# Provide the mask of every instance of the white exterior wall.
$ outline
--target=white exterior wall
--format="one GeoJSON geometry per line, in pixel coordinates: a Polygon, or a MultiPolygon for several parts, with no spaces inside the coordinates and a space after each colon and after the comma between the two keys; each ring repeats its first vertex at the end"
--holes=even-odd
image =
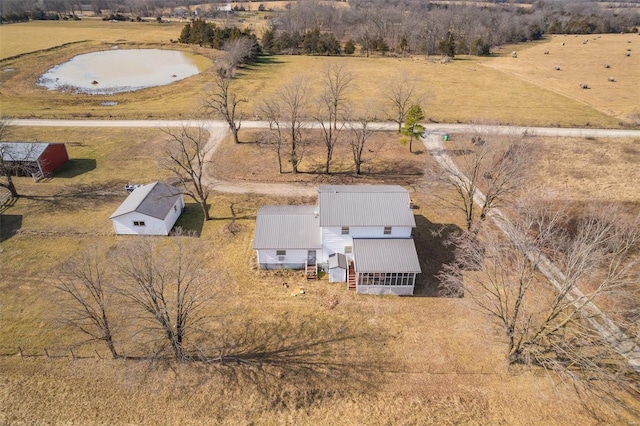
{"type": "Polygon", "coordinates": [[[346,282],[347,280],[347,270],[339,267],[337,267],[329,270],[329,282],[346,282]]]}
{"type": "Polygon", "coordinates": [[[115,233],[119,235],[168,235],[181,213],[184,207],[184,202],[182,196],[180,196],[167,216],[164,220],[145,215],[137,212],[128,213],[111,219],[114,227],[115,233]],[[134,226],[133,221],[141,221],[145,222],[145,226],[134,226]]]}
{"type": "Polygon", "coordinates": [[[111,219],[114,226],[115,233],[119,235],[168,235],[168,232],[166,224],[164,220],[158,219],[135,212],[133,212],[111,219]],[[133,221],[143,221],[146,226],[134,226],[133,221]]]}
{"type": "Polygon", "coordinates": [[[184,208],[184,202],[183,197],[184,196],[180,195],[174,204],[174,206],[167,215],[164,221],[167,231],[167,235],[169,231],[170,232],[173,226],[181,214],[184,208]]]}
{"type": "MultiPolygon", "coordinates": [[[[321,263],[327,263],[329,255],[336,253],[344,253],[344,246],[353,246],[353,238],[411,238],[412,227],[392,227],[391,234],[384,236],[384,227],[350,227],[349,231],[349,235],[341,235],[341,227],[321,227],[323,249],[321,263]]],[[[347,254],[348,258],[353,258],[352,254],[347,254]]]]}
{"type": "Polygon", "coordinates": [[[350,236],[353,238],[408,238],[411,236],[412,228],[410,227],[392,227],[391,234],[385,235],[384,232],[384,227],[350,227],[350,236]]]}
{"type": "MultiPolygon", "coordinates": [[[[329,255],[336,253],[344,253],[345,246],[353,246],[352,235],[341,235],[341,227],[322,227],[322,241],[323,249],[320,263],[324,263],[328,262],[329,255]]],[[[350,253],[348,256],[353,257],[350,253]]]]}
{"type": "Polygon", "coordinates": [[[264,250],[257,250],[257,259],[259,265],[273,265],[279,267],[282,265],[301,264],[306,265],[308,250],[306,249],[297,249],[293,250],[289,249],[281,249],[286,250],[286,254],[281,262],[276,252],[278,251],[274,249],[264,250]]]}
{"type": "Polygon", "coordinates": [[[358,286],[356,288],[356,293],[359,294],[389,295],[408,296],[413,295],[414,285],[404,286],[386,286],[366,285],[358,286]]]}

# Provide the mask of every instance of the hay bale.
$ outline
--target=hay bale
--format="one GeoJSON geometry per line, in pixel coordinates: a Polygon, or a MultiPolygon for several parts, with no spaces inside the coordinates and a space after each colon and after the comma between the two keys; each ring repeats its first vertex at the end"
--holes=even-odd
{"type": "Polygon", "coordinates": [[[608,69],[610,68],[610,65],[609,64],[605,64],[604,67],[608,69]]]}
{"type": "Polygon", "coordinates": [[[626,57],[630,57],[632,55],[630,53],[626,53],[626,57]]]}
{"type": "Polygon", "coordinates": [[[614,82],[616,81],[614,77],[609,77],[608,80],[610,82],[614,82]]]}
{"type": "Polygon", "coordinates": [[[561,69],[561,67],[559,66],[555,66],[555,70],[558,71],[562,70],[561,69]]]}
{"type": "Polygon", "coordinates": [[[517,52],[515,51],[513,51],[511,55],[513,58],[517,58],[517,52]]]}
{"type": "Polygon", "coordinates": [[[588,84],[582,83],[580,85],[581,90],[582,89],[589,89],[589,88],[588,84]]]}
{"type": "Polygon", "coordinates": [[[560,44],[563,46],[565,46],[565,42],[564,41],[560,44]]]}
{"type": "Polygon", "coordinates": [[[548,55],[549,53],[549,51],[547,50],[543,52],[545,53],[543,54],[548,55]]]}

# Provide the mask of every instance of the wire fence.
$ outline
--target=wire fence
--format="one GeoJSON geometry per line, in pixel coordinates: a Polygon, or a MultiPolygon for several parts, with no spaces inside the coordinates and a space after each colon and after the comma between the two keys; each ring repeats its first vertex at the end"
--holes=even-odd
{"type": "MultiPolygon", "coordinates": [[[[25,360],[33,359],[68,360],[81,360],[85,359],[104,360],[113,360],[113,357],[108,352],[101,352],[96,349],[83,349],[71,347],[61,347],[23,348],[18,346],[13,348],[7,347],[0,347],[0,358],[6,358],[10,357],[19,358],[25,360]]],[[[388,373],[407,374],[450,375],[457,375],[502,376],[509,373],[498,366],[482,366],[478,368],[472,368],[461,366],[456,366],[450,369],[445,369],[441,366],[427,365],[422,369],[417,370],[406,367],[398,369],[393,367],[388,373]]],[[[150,356],[146,357],[134,356],[129,356],[124,353],[120,353],[120,359],[142,360],[147,359],[150,361],[157,360],[157,357],[150,356]]]]}

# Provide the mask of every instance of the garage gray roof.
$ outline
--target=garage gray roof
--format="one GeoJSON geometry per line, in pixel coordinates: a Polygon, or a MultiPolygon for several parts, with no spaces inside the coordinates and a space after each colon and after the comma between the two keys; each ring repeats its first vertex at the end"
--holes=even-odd
{"type": "Polygon", "coordinates": [[[353,253],[355,261],[355,269],[357,273],[378,272],[401,273],[420,273],[421,269],[416,251],[414,240],[411,238],[404,238],[402,239],[353,239],[353,253]]]}
{"type": "Polygon", "coordinates": [[[0,142],[0,153],[3,161],[37,161],[39,158],[49,145],[49,143],[39,142],[0,142]]]}
{"type": "Polygon", "coordinates": [[[299,205],[286,205],[282,206],[264,206],[257,213],[253,248],[257,250],[264,249],[317,249],[322,248],[321,236],[317,211],[317,206],[299,205]]]}
{"type": "Polygon", "coordinates": [[[405,226],[416,227],[408,191],[397,185],[320,185],[319,190],[319,204],[320,226],[405,226]]]}
{"type": "Polygon", "coordinates": [[[167,215],[173,207],[181,193],[179,189],[161,182],[155,182],[141,186],[133,190],[133,191],[109,218],[113,218],[133,212],[137,212],[152,217],[164,220],[167,215]]]}

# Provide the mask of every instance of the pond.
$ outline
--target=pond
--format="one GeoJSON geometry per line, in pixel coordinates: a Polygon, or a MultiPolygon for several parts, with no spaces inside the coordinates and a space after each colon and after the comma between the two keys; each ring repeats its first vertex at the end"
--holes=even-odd
{"type": "Polygon", "coordinates": [[[90,94],[111,94],[134,91],[145,88],[169,84],[197,74],[203,71],[211,65],[211,60],[206,57],[173,50],[149,49],[114,49],[107,51],[102,51],[79,55],[64,63],[50,69],[39,78],[38,85],[54,90],[90,94]]]}

